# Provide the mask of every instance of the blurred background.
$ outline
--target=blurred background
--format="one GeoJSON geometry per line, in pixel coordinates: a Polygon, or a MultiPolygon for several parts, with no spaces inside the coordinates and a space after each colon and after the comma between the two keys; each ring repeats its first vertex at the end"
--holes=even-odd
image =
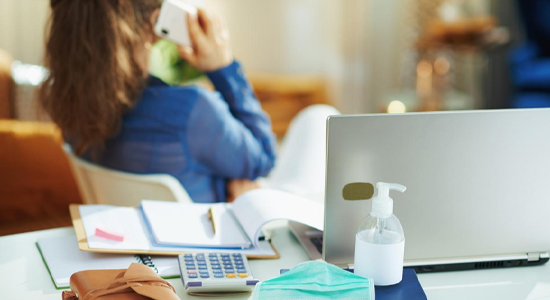
{"type": "MultiPolygon", "coordinates": [[[[272,118],[274,130],[279,137],[283,136],[291,119],[304,107],[318,103],[332,104],[346,114],[535,107],[550,106],[550,1],[545,0],[301,0],[186,0],[196,5],[211,7],[227,20],[235,56],[243,63],[262,105],[272,118]]],[[[53,145],[60,144],[61,136],[38,108],[34,93],[48,71],[42,67],[45,26],[48,20],[50,0],[0,0],[0,119],[11,119],[21,123],[0,123],[0,136],[9,136],[0,142],[0,195],[14,195],[23,192],[40,206],[40,199],[60,199],[53,190],[50,176],[44,175],[46,190],[19,186],[12,182],[19,169],[28,182],[29,173],[38,174],[37,169],[56,169],[56,179],[63,168],[69,168],[58,148],[53,147],[47,160],[32,154],[25,156],[26,164],[34,166],[28,170],[12,162],[24,154],[25,145],[9,150],[9,139],[20,139],[30,131],[52,137],[53,145]],[[42,127],[25,128],[32,121],[41,121],[42,127]]],[[[15,206],[9,214],[3,206],[0,213],[0,236],[3,222],[22,217],[15,206]]],[[[23,218],[39,217],[46,208],[38,209],[23,218]]],[[[64,188],[71,191],[67,197],[79,197],[76,187],[64,188]]],[[[47,152],[49,148],[40,144],[40,148],[47,152]]],[[[72,181],[70,174],[63,180],[72,181]]]]}
{"type": "MultiPolygon", "coordinates": [[[[272,116],[277,134],[284,134],[284,120],[290,120],[298,110],[312,103],[330,103],[346,113],[455,110],[455,109],[507,108],[507,107],[544,106],[548,103],[541,100],[523,104],[517,93],[521,91],[521,80],[540,82],[550,86],[550,76],[515,80],[514,72],[526,67],[517,60],[533,65],[533,72],[550,74],[548,70],[536,70],[537,52],[544,52],[544,49],[522,49],[537,43],[537,31],[541,40],[548,39],[548,26],[543,12],[550,12],[548,1],[497,0],[187,0],[194,4],[213,8],[225,17],[231,32],[235,56],[242,61],[265,108],[272,116]]],[[[33,87],[39,84],[46,70],[39,68],[43,55],[44,33],[48,16],[49,0],[0,0],[0,46],[4,73],[10,71],[15,82],[13,97],[2,96],[2,116],[22,119],[41,119],[35,114],[33,87]]],[[[542,67],[550,63],[539,53],[542,67]]]]}

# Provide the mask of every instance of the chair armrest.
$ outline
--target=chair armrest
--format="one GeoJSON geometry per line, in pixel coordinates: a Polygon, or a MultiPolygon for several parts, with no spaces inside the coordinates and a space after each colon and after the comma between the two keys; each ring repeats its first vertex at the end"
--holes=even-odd
{"type": "Polygon", "coordinates": [[[140,177],[148,180],[152,182],[155,182],[169,186],[178,202],[183,203],[193,203],[192,199],[184,188],[182,187],[180,182],[174,177],[170,175],[166,174],[156,174],[154,175],[137,175],[140,177]]]}

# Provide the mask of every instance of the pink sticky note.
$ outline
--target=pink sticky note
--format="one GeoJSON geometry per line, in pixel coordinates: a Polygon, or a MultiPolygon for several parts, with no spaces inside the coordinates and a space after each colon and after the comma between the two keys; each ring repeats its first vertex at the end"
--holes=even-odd
{"type": "Polygon", "coordinates": [[[121,242],[124,240],[124,234],[122,233],[106,229],[102,227],[97,227],[95,231],[95,236],[96,236],[111,240],[121,242]]]}

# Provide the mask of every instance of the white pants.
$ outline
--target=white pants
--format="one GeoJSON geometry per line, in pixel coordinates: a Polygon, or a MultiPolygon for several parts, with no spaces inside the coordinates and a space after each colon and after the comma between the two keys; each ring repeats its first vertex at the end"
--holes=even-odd
{"type": "Polygon", "coordinates": [[[282,190],[320,202],[324,202],[326,159],[326,121],[328,116],[333,115],[340,115],[340,112],[334,107],[327,105],[313,105],[304,109],[293,119],[283,140],[280,148],[274,169],[262,183],[264,187],[274,188],[282,190]]]}

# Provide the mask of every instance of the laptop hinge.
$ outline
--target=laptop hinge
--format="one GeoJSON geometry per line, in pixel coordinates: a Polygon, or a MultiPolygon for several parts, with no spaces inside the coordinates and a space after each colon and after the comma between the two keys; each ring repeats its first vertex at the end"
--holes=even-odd
{"type": "Polygon", "coordinates": [[[528,262],[530,262],[539,261],[540,259],[540,253],[527,253],[528,259],[527,257],[528,262]]]}

